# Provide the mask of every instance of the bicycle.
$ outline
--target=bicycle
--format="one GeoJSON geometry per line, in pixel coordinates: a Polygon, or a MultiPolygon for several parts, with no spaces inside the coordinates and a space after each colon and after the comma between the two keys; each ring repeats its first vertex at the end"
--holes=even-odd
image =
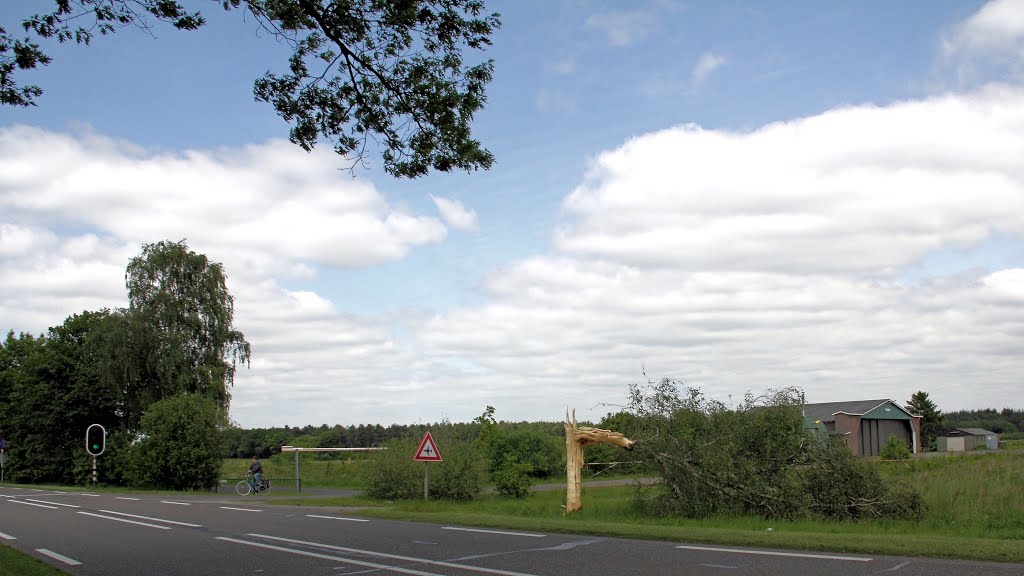
{"type": "MultiPolygon", "coordinates": [[[[253,487],[250,481],[251,474],[247,473],[244,479],[238,482],[236,486],[236,492],[241,496],[249,495],[252,491],[253,487]]],[[[264,496],[270,493],[271,487],[271,483],[267,478],[263,477],[256,489],[257,494],[264,496]]]]}

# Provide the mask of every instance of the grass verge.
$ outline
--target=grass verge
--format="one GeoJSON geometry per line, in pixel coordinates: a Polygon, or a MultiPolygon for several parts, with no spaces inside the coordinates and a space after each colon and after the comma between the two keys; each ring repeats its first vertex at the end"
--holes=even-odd
{"type": "Polygon", "coordinates": [[[31,556],[13,548],[0,544],[0,576],[63,576],[65,573],[31,556]]]}
{"type": "Polygon", "coordinates": [[[793,521],[773,521],[748,517],[697,520],[648,518],[634,513],[630,505],[633,489],[628,486],[583,488],[584,510],[569,516],[563,515],[564,491],[535,492],[520,500],[484,495],[471,502],[414,501],[382,502],[363,497],[274,500],[272,504],[347,508],[346,513],[381,518],[546,532],[553,532],[726,545],[853,553],[935,557],[1024,563],[1024,547],[1021,536],[1015,532],[995,534],[991,537],[964,536],[953,530],[943,530],[930,523],[898,522],[894,521],[845,523],[807,520],[793,521]]]}

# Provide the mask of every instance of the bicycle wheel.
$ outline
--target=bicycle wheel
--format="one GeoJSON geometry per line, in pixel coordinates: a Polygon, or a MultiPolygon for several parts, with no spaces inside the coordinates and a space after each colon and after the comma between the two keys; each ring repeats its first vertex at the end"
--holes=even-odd
{"type": "Polygon", "coordinates": [[[248,495],[251,491],[252,487],[247,480],[242,480],[237,483],[236,487],[236,491],[239,495],[243,496],[248,495]]]}
{"type": "Polygon", "coordinates": [[[264,480],[261,484],[259,488],[258,493],[262,496],[269,494],[271,489],[271,484],[269,480],[264,480]]]}

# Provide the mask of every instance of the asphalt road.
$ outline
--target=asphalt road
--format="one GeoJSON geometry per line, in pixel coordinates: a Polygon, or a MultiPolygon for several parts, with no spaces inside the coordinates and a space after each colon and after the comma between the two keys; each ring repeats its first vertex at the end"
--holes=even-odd
{"type": "Polygon", "coordinates": [[[179,498],[147,494],[91,494],[87,492],[46,492],[0,486],[0,544],[15,547],[74,575],[193,575],[197,574],[294,575],[406,574],[430,576],[524,576],[671,575],[716,576],[748,575],[911,576],[1023,576],[1024,565],[719,547],[670,542],[522,532],[348,517],[340,509],[266,506],[256,498],[219,495],[179,498]]]}

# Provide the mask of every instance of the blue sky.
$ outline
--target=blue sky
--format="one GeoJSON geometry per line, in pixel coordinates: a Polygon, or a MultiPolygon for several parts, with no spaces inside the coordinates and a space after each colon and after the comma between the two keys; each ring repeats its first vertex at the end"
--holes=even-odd
{"type": "MultiPolygon", "coordinates": [[[[1024,7],[1020,1],[974,2],[655,2],[488,2],[504,22],[484,56],[495,60],[495,77],[474,131],[498,159],[492,171],[395,181],[374,162],[350,175],[328,149],[309,156],[282,142],[288,127],[252,95],[252,82],[266,70],[282,70],[289,54],[241,14],[204,7],[209,24],[196,32],[123,30],[86,47],[48,45],[55,62],[18,78],[46,89],[37,109],[0,109],[0,267],[0,325],[38,333],[80,309],[123,304],[123,267],[142,242],[181,238],[226,266],[239,307],[236,323],[253,341],[256,361],[234,389],[233,417],[246,426],[471,419],[489,403],[508,419],[557,419],[567,405],[596,418],[624,401],[627,385],[647,375],[681,378],[719,397],[791,383],[805,387],[809,401],[849,400],[849,393],[900,400],[924,388],[947,409],[1004,405],[1021,371],[1021,312],[992,307],[1024,294],[1020,171],[1000,158],[1023,145],[1014,138],[1024,62],[1024,7]],[[464,218],[455,222],[440,212],[445,201],[464,218]],[[996,317],[1001,330],[985,333],[996,317]],[[335,204],[353,197],[353,209],[335,204]]],[[[47,1],[0,6],[0,24],[9,27],[47,1]]]]}

